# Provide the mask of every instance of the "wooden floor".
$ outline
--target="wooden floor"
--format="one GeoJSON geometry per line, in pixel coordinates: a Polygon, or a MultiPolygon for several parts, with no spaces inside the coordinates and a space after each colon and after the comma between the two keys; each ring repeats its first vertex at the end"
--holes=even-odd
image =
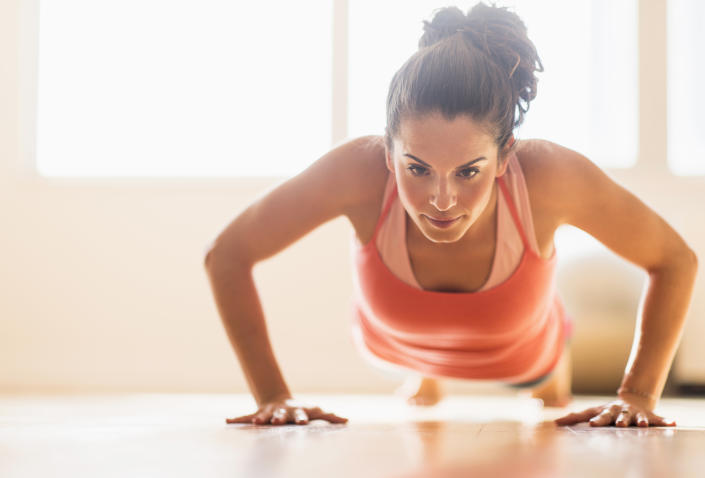
{"type": "Polygon", "coordinates": [[[655,412],[677,421],[676,428],[596,428],[584,423],[573,427],[556,427],[549,421],[566,413],[602,403],[613,397],[579,397],[566,409],[544,408],[539,400],[521,397],[476,395],[448,397],[433,408],[410,407],[397,396],[334,396],[296,395],[299,399],[350,419],[346,425],[334,425],[318,420],[307,425],[263,426],[225,423],[225,418],[254,412],[254,402],[249,395],[179,395],[131,394],[80,396],[34,396],[0,395],[0,477],[212,477],[465,477],[469,476],[516,477],[705,477],[705,399],[663,399],[655,412]]]}

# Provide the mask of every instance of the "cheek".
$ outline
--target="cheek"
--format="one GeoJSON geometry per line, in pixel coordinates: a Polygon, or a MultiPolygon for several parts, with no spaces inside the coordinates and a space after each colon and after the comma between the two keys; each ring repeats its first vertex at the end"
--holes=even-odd
{"type": "Polygon", "coordinates": [[[473,199],[476,203],[482,203],[484,204],[489,201],[492,193],[492,188],[495,180],[486,181],[482,182],[479,187],[472,189],[470,193],[473,199]]]}
{"type": "Polygon", "coordinates": [[[429,197],[427,189],[420,181],[411,181],[402,179],[397,185],[399,198],[408,209],[426,211],[429,197]]]}

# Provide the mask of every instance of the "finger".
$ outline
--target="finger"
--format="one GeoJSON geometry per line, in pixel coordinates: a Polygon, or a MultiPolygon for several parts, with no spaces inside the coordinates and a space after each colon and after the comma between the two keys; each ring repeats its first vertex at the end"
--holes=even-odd
{"type": "Polygon", "coordinates": [[[342,417],[334,414],[330,414],[329,422],[330,421],[334,423],[346,423],[348,422],[348,418],[342,417]]]}
{"type": "Polygon", "coordinates": [[[258,424],[268,424],[272,416],[272,412],[270,409],[266,409],[256,414],[256,415],[253,419],[253,423],[258,424]]]}
{"type": "Polygon", "coordinates": [[[296,408],[294,411],[294,419],[295,423],[300,424],[307,424],[309,419],[307,414],[304,409],[300,408],[296,408]]]}
{"type": "Polygon", "coordinates": [[[320,418],[327,413],[318,407],[314,407],[316,408],[305,408],[310,420],[320,419],[320,418]]]}
{"type": "Polygon", "coordinates": [[[638,427],[648,427],[649,423],[648,418],[646,414],[642,412],[637,412],[635,416],[635,421],[638,427]]]}
{"type": "Polygon", "coordinates": [[[346,418],[340,417],[332,413],[323,413],[319,418],[326,420],[332,423],[345,423],[349,420],[346,418]]]}
{"type": "Polygon", "coordinates": [[[283,407],[275,408],[272,418],[271,423],[274,424],[284,424],[288,422],[289,418],[289,413],[287,409],[283,407]]]}
{"type": "Polygon", "coordinates": [[[554,420],[555,425],[564,426],[571,425],[585,421],[587,417],[584,416],[584,414],[571,413],[569,414],[554,420]]]}
{"type": "Polygon", "coordinates": [[[594,407],[587,409],[580,412],[574,412],[554,420],[555,423],[559,425],[569,425],[587,421],[587,420],[596,415],[599,411],[601,407],[594,407]]]}
{"type": "Polygon", "coordinates": [[[324,412],[320,407],[316,406],[317,407],[302,407],[306,412],[308,414],[309,420],[321,419],[336,423],[344,423],[349,420],[346,418],[340,417],[331,413],[324,412]]]}
{"type": "MultiPolygon", "coordinates": [[[[331,413],[325,412],[318,407],[314,408],[310,408],[306,411],[308,411],[308,415],[311,420],[326,420],[330,421],[331,418],[335,417],[335,415],[331,413]]],[[[345,420],[347,421],[347,417],[345,420]]],[[[341,417],[336,417],[339,418],[341,417]]]]}
{"type": "Polygon", "coordinates": [[[249,414],[251,415],[247,415],[233,418],[226,418],[226,423],[251,423],[253,417],[257,414],[249,414]]]}
{"type": "Polygon", "coordinates": [[[588,423],[592,426],[605,426],[611,424],[614,418],[615,413],[614,406],[604,410],[598,415],[592,418],[588,423]]]}
{"type": "Polygon", "coordinates": [[[555,420],[554,421],[557,425],[562,426],[575,424],[585,420],[584,415],[585,414],[571,413],[555,420]]]}
{"type": "Polygon", "coordinates": [[[653,415],[651,418],[650,422],[651,426],[674,426],[676,425],[675,421],[671,420],[668,420],[663,417],[657,415],[653,415]]]}
{"type": "Polygon", "coordinates": [[[608,426],[612,424],[623,407],[623,406],[618,403],[615,403],[608,407],[603,409],[601,413],[590,421],[590,425],[595,426],[608,426]]]}
{"type": "Polygon", "coordinates": [[[664,420],[664,417],[651,413],[649,414],[650,423],[659,423],[664,420]]]}
{"type": "Polygon", "coordinates": [[[627,427],[631,425],[633,418],[633,414],[627,409],[622,409],[619,413],[615,422],[615,426],[622,427],[627,427]]]}

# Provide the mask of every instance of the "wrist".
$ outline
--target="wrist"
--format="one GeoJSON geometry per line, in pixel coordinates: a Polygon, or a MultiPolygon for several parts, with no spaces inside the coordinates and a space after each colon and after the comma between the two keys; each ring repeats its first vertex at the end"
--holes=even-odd
{"type": "Polygon", "coordinates": [[[658,402],[659,397],[653,394],[623,386],[617,389],[617,395],[619,398],[627,400],[631,402],[637,402],[641,405],[653,410],[658,402]]]}
{"type": "Polygon", "coordinates": [[[266,403],[279,402],[294,398],[288,391],[286,392],[281,392],[277,394],[268,395],[261,397],[257,401],[257,405],[260,406],[266,403]]]}

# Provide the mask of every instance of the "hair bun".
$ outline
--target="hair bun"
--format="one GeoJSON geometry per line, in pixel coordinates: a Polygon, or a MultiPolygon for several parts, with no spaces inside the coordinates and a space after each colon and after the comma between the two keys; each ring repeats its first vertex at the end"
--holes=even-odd
{"type": "Polygon", "coordinates": [[[457,7],[446,7],[434,10],[434,15],[431,22],[424,21],[424,33],[419,41],[419,48],[431,46],[460,32],[476,49],[484,53],[487,59],[497,65],[504,72],[503,76],[510,81],[516,97],[515,102],[518,109],[515,127],[522,123],[524,113],[528,112],[529,104],[537,95],[537,79],[533,73],[543,71],[543,67],[534,45],[528,38],[526,27],[518,15],[505,7],[491,6],[480,2],[471,8],[466,15],[457,7]]]}
{"type": "Polygon", "coordinates": [[[419,41],[419,48],[429,46],[441,40],[449,37],[455,34],[458,30],[468,26],[468,17],[457,7],[447,7],[434,10],[434,15],[431,22],[424,20],[423,25],[424,33],[419,41]]]}
{"type": "Polygon", "coordinates": [[[465,14],[457,6],[436,9],[430,21],[423,21],[423,34],[419,40],[419,50],[411,56],[392,77],[387,97],[387,125],[385,133],[385,146],[393,151],[392,139],[398,135],[402,118],[409,115],[439,112],[446,118],[451,120],[460,114],[465,114],[485,125],[500,149],[513,142],[513,130],[522,123],[531,101],[536,97],[538,79],[534,73],[544,70],[533,43],[528,39],[526,27],[518,15],[505,7],[490,6],[479,2],[465,14]]]}

